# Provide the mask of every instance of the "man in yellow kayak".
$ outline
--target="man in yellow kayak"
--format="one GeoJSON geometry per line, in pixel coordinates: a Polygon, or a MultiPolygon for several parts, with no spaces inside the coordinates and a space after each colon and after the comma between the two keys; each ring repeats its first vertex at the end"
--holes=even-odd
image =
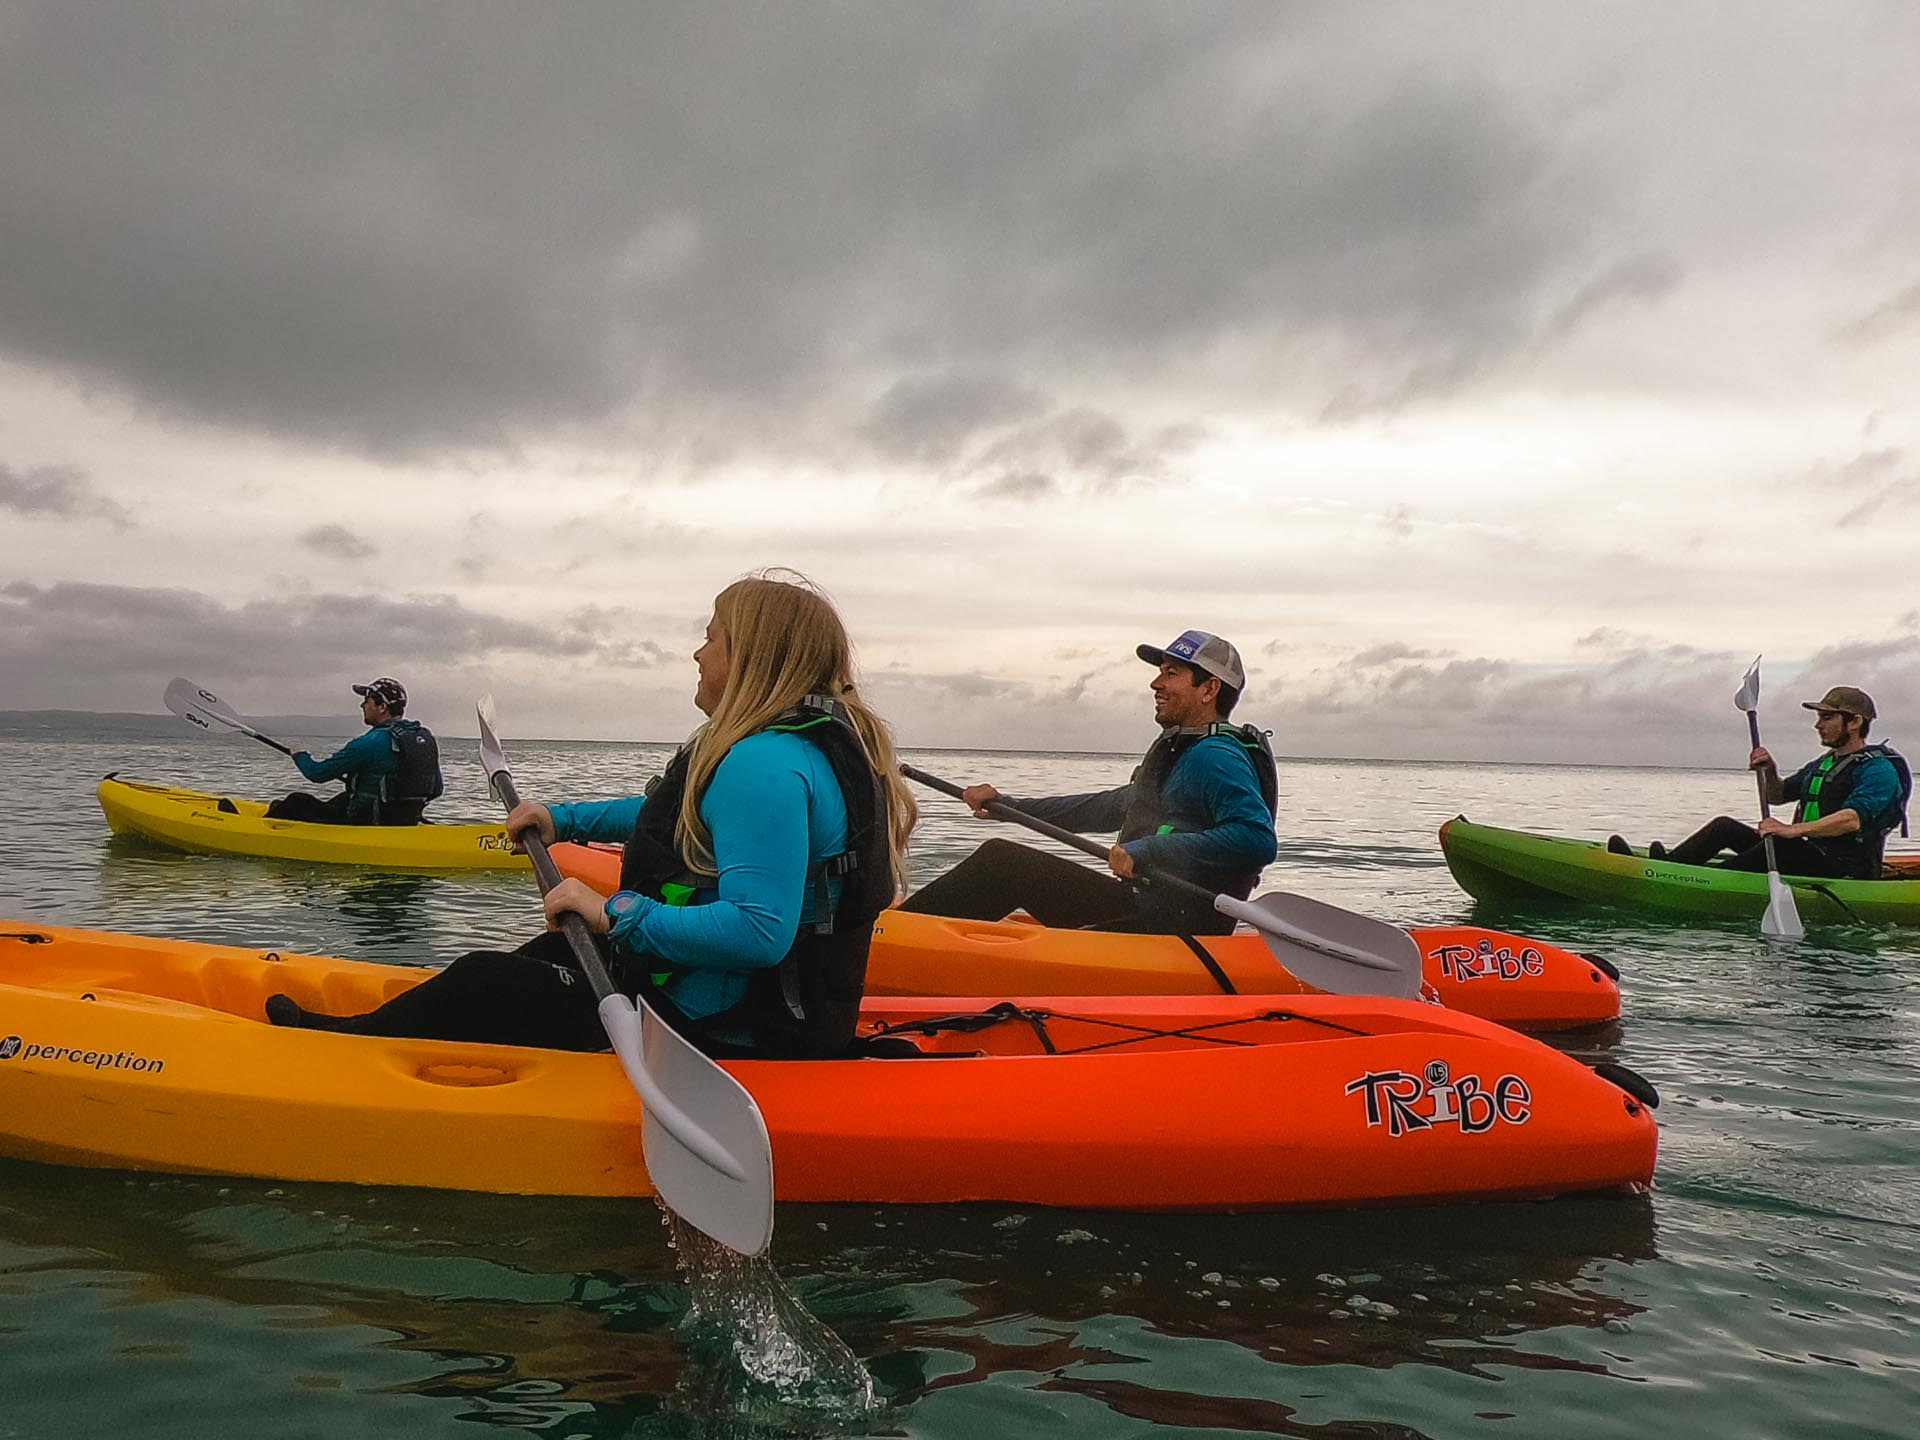
{"type": "MultiPolygon", "coordinates": [[[[1128,783],[1110,791],[1005,802],[1033,816],[1081,833],[1118,832],[1108,856],[1111,877],[1064,858],[1006,840],[989,840],[964,861],[911,896],[902,910],[995,921],[1019,909],[1054,927],[1189,935],[1229,933],[1235,922],[1203,901],[1141,880],[1156,871],[1245,899],[1277,852],[1274,822],[1278,778],[1266,733],[1228,720],[1245,686],[1245,670],[1236,648],[1219,636],[1190,629],[1164,647],[1141,644],[1135,653],[1156,670],[1149,684],[1161,733],[1128,783]]],[[[989,819],[983,807],[1002,796],[991,784],[977,784],[963,793],[976,815],[989,819]]]]}
{"type": "Polygon", "coordinates": [[[444,793],[436,737],[421,723],[403,718],[407,703],[406,690],[396,679],[384,677],[351,687],[361,698],[361,714],[368,731],[322,761],[303,750],[291,756],[305,779],[319,784],[337,779],[345,781],[345,790],[325,800],[305,791],[296,791],[268,805],[267,818],[329,824],[380,825],[413,825],[421,822],[424,806],[444,793]]]}
{"type": "MultiPolygon", "coordinates": [[[[1669,850],[1656,840],[1649,848],[1650,858],[1701,866],[1730,850],[1725,868],[1763,872],[1768,868],[1763,839],[1772,836],[1779,870],[1790,875],[1874,879],[1881,877],[1885,838],[1896,827],[1906,831],[1905,807],[1912,790],[1912,775],[1905,758],[1884,744],[1869,744],[1866,738],[1877,712],[1870,696],[1854,686],[1834,686],[1819,700],[1802,704],[1815,713],[1816,732],[1827,752],[1784,779],[1769,752],[1758,745],[1751,752],[1749,768],[1760,772],[1769,804],[1798,803],[1793,822],[1767,817],[1756,826],[1721,815],[1669,850]]],[[[1618,851],[1627,847],[1618,837],[1610,837],[1609,848],[1618,851]]]]}

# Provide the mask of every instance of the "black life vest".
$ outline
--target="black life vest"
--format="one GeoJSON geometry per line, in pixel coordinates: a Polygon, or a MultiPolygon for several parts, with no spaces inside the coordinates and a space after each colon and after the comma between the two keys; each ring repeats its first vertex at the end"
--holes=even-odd
{"type": "Polygon", "coordinates": [[[1857,762],[1865,758],[1881,757],[1893,764],[1900,787],[1893,809],[1882,816],[1860,815],[1860,830],[1845,836],[1820,838],[1815,842],[1837,855],[1846,856],[1855,874],[1870,878],[1878,877],[1883,863],[1885,838],[1897,825],[1902,836],[1908,835],[1907,807],[1913,792],[1913,775],[1907,758],[1884,743],[1868,745],[1845,755],[1825,754],[1808,777],[1795,814],[1796,822],[1810,822],[1849,806],[1848,802],[1858,778],[1857,762]]]}
{"type": "MultiPolygon", "coordinates": [[[[794,945],[776,967],[754,972],[740,1004],[696,1023],[717,1036],[744,1030],[752,1034],[755,1050],[771,1058],[837,1058],[848,1051],[855,1033],[874,921],[895,896],[884,789],[839,701],[812,695],[764,729],[800,735],[822,751],[842,792],[848,814],[847,850],[809,867],[808,884],[814,895],[812,922],[803,922],[794,945]],[[840,880],[838,904],[832,902],[830,880],[840,880]]],[[[689,748],[684,746],[646,791],[647,800],[623,851],[620,887],[671,904],[685,904],[701,881],[688,868],[675,843],[675,828],[686,797],[689,748]]],[[[676,969],[670,962],[648,955],[640,985],[664,986],[676,969]]]]}
{"type": "MultiPolygon", "coordinates": [[[[1132,791],[1118,836],[1120,844],[1144,837],[1173,831],[1164,814],[1163,792],[1166,781],[1179,757],[1202,740],[1217,736],[1235,741],[1252,767],[1264,802],[1271,816],[1277,808],[1277,771],[1268,733],[1254,726],[1218,721],[1205,727],[1167,730],[1150,748],[1132,776],[1132,791]]],[[[1243,899],[1248,897],[1259,880],[1259,869],[1247,872],[1219,873],[1184,877],[1243,899]]]]}

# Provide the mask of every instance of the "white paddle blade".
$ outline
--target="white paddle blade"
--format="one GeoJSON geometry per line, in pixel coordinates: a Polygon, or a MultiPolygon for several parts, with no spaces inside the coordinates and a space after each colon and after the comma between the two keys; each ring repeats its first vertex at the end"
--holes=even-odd
{"type": "Polygon", "coordinates": [[[1259,930],[1277,961],[1304,983],[1329,993],[1378,995],[1409,999],[1418,998],[1424,978],[1422,957],[1416,941],[1399,927],[1303,896],[1277,892],[1249,902],[1222,895],[1216,898],[1214,908],[1259,930]]]}
{"type": "Polygon", "coordinates": [[[254,733],[237,714],[216,695],[184,678],[177,677],[168,684],[165,694],[165,703],[174,714],[203,729],[210,730],[216,724],[248,734],[254,733]]]}
{"type": "Polygon", "coordinates": [[[774,1199],[770,1137],[756,1101],[737,1081],[655,1015],[617,992],[601,1001],[598,1009],[607,1035],[643,1105],[642,1141],[648,1173],[660,1199],[681,1218],[728,1247],[750,1257],[766,1251],[772,1236],[774,1199]]]}
{"type": "Polygon", "coordinates": [[[489,691],[478,700],[476,708],[479,732],[479,745],[482,764],[488,779],[489,791],[497,801],[505,802],[496,778],[508,772],[507,761],[495,730],[495,708],[492,695],[489,691]]]}
{"type": "Polygon", "coordinates": [[[1761,922],[1762,934],[1770,937],[1796,941],[1804,938],[1805,931],[1790,889],[1777,872],[1768,871],[1768,903],[1761,922]]]}
{"type": "Polygon", "coordinates": [[[1737,708],[1748,713],[1756,710],[1760,694],[1760,657],[1756,656],[1755,661],[1746,673],[1741,686],[1733,700],[1737,708]]]}

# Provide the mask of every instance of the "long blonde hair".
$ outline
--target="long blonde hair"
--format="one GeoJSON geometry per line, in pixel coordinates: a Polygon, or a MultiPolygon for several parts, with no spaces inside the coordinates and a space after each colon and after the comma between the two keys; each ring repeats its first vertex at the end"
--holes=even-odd
{"type": "Polygon", "coordinates": [[[798,571],[760,571],[733,582],[714,599],[713,622],[725,635],[730,655],[730,671],[713,713],[691,740],[685,795],[676,826],[676,846],[691,870],[708,876],[717,872],[711,835],[700,815],[698,800],[716,769],[735,742],[761,730],[809,695],[825,695],[844,705],[867,758],[882,783],[887,815],[878,819],[886,826],[896,894],[905,888],[907,840],[917,819],[917,804],[905,785],[887,725],[857,693],[851,644],[842,621],[830,600],[798,571]]]}

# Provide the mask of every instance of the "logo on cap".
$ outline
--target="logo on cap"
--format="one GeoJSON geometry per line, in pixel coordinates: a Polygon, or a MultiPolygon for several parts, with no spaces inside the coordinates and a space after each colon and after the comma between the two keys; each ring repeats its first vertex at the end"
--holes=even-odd
{"type": "Polygon", "coordinates": [[[1136,654],[1145,662],[1157,665],[1170,658],[1192,666],[1217,678],[1237,692],[1245,686],[1245,672],[1237,650],[1223,638],[1203,631],[1189,629],[1163,648],[1144,644],[1136,646],[1136,654]]]}

